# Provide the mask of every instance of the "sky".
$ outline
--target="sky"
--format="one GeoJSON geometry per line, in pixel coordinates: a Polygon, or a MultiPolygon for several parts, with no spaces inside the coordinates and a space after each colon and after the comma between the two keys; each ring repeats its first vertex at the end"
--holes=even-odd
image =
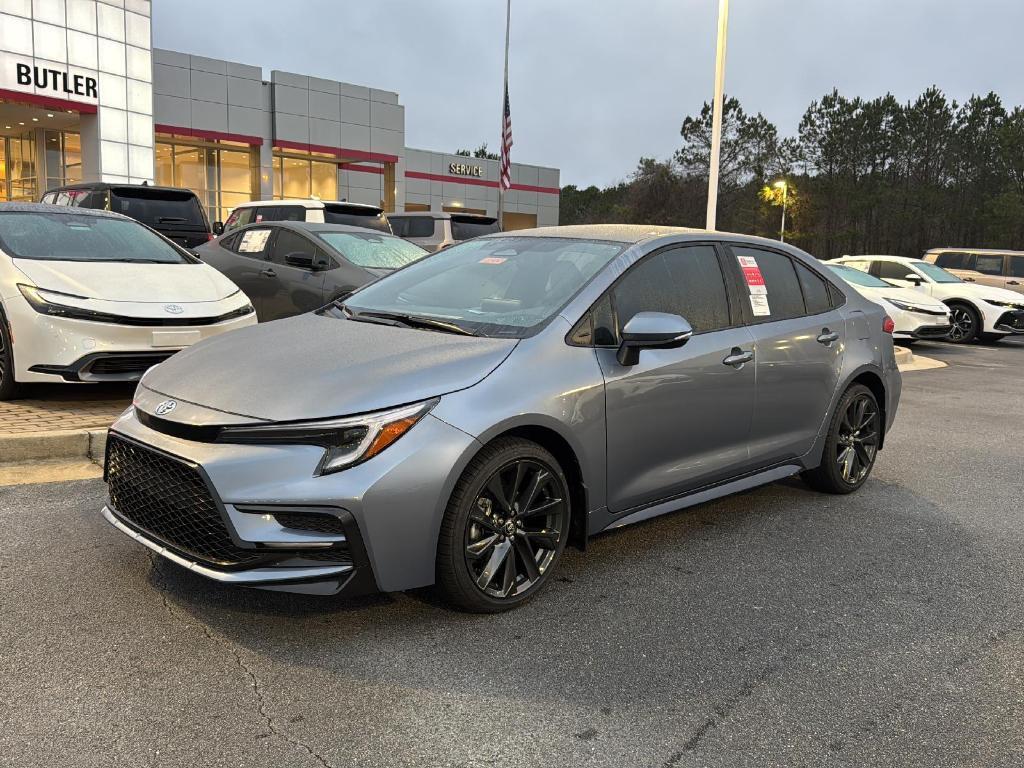
{"type": "MultiPolygon", "coordinates": [[[[605,185],[627,178],[641,156],[668,158],[679,145],[679,126],[712,97],[718,0],[512,0],[510,91],[514,136],[513,161],[561,168],[561,184],[605,185]]],[[[493,150],[499,145],[505,1],[495,0],[153,0],[154,46],[261,66],[265,80],[276,69],[397,91],[406,113],[406,143],[408,147],[450,151],[487,142],[493,150]]],[[[725,92],[739,98],[746,112],[762,112],[785,135],[793,135],[808,103],[837,87],[844,95],[871,98],[889,92],[906,102],[933,84],[960,102],[974,93],[997,92],[1007,105],[1024,104],[1024,0],[731,0],[725,92]]]]}

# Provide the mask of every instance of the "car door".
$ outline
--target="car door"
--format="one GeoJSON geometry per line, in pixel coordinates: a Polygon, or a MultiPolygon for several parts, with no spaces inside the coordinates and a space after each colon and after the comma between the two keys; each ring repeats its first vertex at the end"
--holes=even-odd
{"type": "Polygon", "coordinates": [[[1000,288],[1007,288],[1006,284],[1009,279],[1006,275],[1006,260],[1003,254],[980,254],[973,254],[974,261],[973,268],[978,274],[972,276],[977,283],[1000,288]]]}
{"type": "Polygon", "coordinates": [[[305,236],[286,227],[278,227],[272,247],[267,270],[261,273],[267,285],[264,303],[264,319],[271,320],[296,315],[322,307],[325,303],[324,296],[325,271],[315,265],[317,246],[305,236]],[[290,254],[299,254],[309,257],[315,266],[301,267],[287,263],[290,254]]]}
{"type": "Polygon", "coordinates": [[[1010,255],[1008,259],[1008,264],[1006,288],[1020,293],[1024,293],[1024,255],[1010,255]]]}
{"type": "Polygon", "coordinates": [[[762,467],[796,458],[810,451],[838,385],[847,330],[846,321],[831,298],[842,295],[836,290],[830,290],[826,279],[799,260],[783,252],[757,247],[732,245],[731,250],[747,269],[755,269],[764,285],[761,300],[751,300],[745,308],[750,329],[755,339],[755,362],[757,385],[750,439],[751,462],[762,467]]]}
{"type": "Polygon", "coordinates": [[[248,296],[260,320],[266,319],[264,306],[265,300],[270,293],[271,287],[263,274],[269,267],[268,261],[274,228],[267,226],[253,226],[204,245],[199,253],[203,260],[224,274],[248,296]]]}
{"type": "Polygon", "coordinates": [[[598,358],[605,379],[607,438],[607,489],[609,510],[615,513],[650,504],[743,472],[746,467],[755,382],[754,366],[742,357],[753,353],[753,337],[738,315],[736,287],[723,263],[723,256],[713,244],[673,246],[645,257],[621,276],[594,309],[594,335],[598,358]],[[635,366],[622,366],[615,355],[622,328],[638,311],[667,312],[684,316],[694,328],[694,335],[679,349],[643,349],[635,366]]]}

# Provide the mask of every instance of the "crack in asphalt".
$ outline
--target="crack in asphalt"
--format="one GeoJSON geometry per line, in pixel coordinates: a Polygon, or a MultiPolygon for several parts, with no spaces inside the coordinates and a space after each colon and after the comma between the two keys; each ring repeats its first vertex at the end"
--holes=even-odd
{"type": "Polygon", "coordinates": [[[154,552],[147,550],[153,572],[157,577],[154,581],[166,612],[177,622],[186,626],[196,626],[213,643],[228,651],[238,667],[247,676],[254,695],[257,713],[264,722],[269,733],[277,737],[306,754],[324,768],[336,768],[327,759],[306,744],[279,727],[267,709],[259,678],[244,660],[238,650],[226,640],[212,633],[204,623],[198,620],[188,621],[168,599],[165,577],[154,552]]]}

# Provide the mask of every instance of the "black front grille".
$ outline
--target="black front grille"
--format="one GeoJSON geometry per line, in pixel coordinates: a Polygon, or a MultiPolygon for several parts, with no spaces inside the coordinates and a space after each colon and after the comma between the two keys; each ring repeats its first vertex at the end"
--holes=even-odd
{"type": "Polygon", "coordinates": [[[88,367],[87,373],[97,375],[109,375],[142,374],[151,367],[169,359],[173,353],[161,354],[118,355],[101,356],[95,359],[88,367]]]}
{"type": "Polygon", "coordinates": [[[261,553],[240,548],[233,543],[210,489],[197,468],[183,461],[149,449],[111,433],[108,438],[106,471],[112,507],[120,517],[146,535],[188,556],[210,563],[224,566],[249,564],[262,558],[261,553]]]}
{"type": "Polygon", "coordinates": [[[342,521],[333,515],[297,512],[275,512],[274,517],[280,525],[286,528],[329,534],[340,535],[346,533],[342,521]]]}
{"type": "Polygon", "coordinates": [[[1003,314],[996,322],[996,326],[1004,326],[1015,331],[1024,331],[1024,311],[1011,311],[1003,314]]]}
{"type": "Polygon", "coordinates": [[[927,326],[919,327],[915,332],[916,336],[923,339],[932,338],[945,338],[948,334],[951,328],[948,324],[944,326],[927,326]]]}

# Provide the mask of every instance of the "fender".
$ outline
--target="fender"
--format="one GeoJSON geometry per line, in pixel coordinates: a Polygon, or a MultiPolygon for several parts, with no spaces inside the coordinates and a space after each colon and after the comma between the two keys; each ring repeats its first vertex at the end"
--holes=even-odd
{"type": "Polygon", "coordinates": [[[888,414],[889,406],[884,371],[877,365],[872,363],[861,365],[845,377],[837,387],[829,406],[826,417],[811,449],[804,456],[800,457],[800,462],[807,470],[820,464],[829,427],[835,414],[840,399],[856,379],[865,373],[870,373],[879,379],[886,396],[879,403],[882,413],[882,431],[879,442],[879,451],[883,447],[885,435],[888,428],[888,414]]]}

